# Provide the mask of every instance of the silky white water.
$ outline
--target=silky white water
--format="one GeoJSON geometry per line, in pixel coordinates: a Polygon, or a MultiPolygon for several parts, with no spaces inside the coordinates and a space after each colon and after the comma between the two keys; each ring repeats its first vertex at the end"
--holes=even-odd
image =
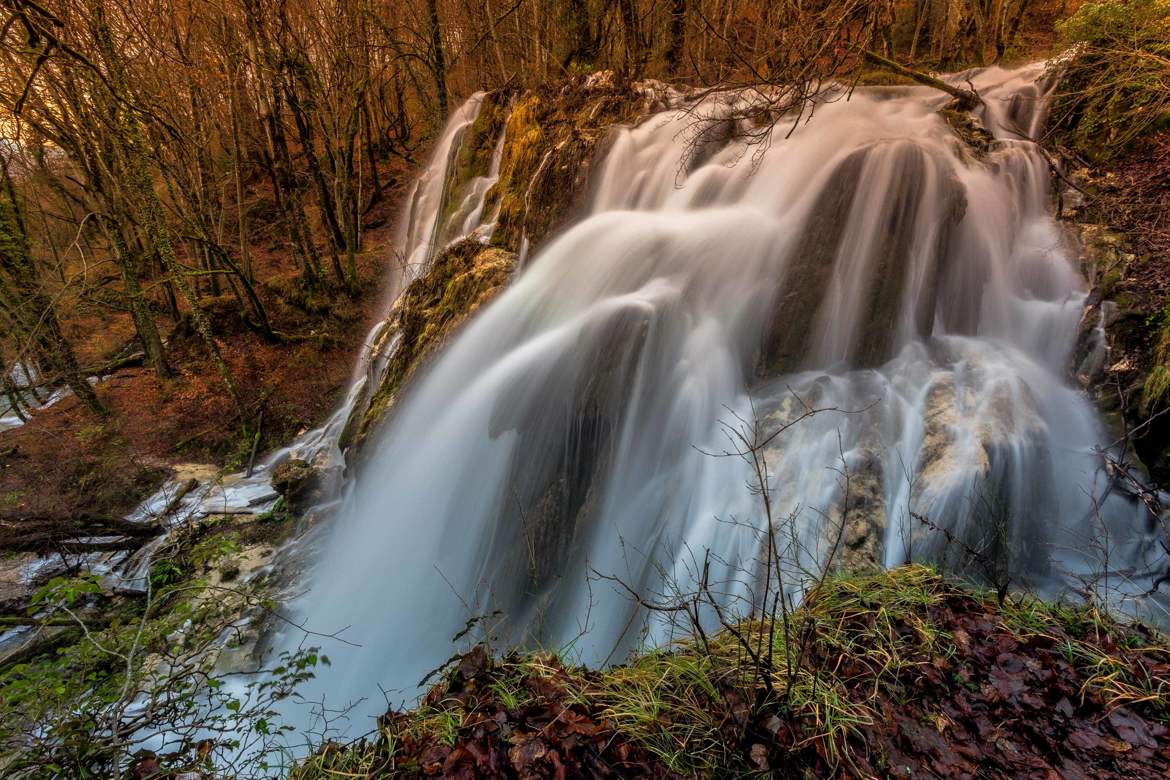
{"type": "MultiPolygon", "coordinates": [[[[1120,600],[1141,595],[1159,559],[1151,519],[1138,501],[1108,490],[1099,452],[1111,439],[1088,400],[1068,383],[1068,364],[1087,290],[1068,240],[1051,213],[1048,167],[1030,141],[1044,120],[1043,65],[968,74],[985,101],[978,115],[1000,143],[982,160],[965,148],[938,113],[947,96],[925,88],[865,89],[824,106],[752,166],[734,141],[685,171],[687,114],[671,111],[616,133],[595,176],[587,215],[528,259],[512,286],[474,319],[412,385],[367,455],[321,545],[310,580],[290,610],[307,626],[361,646],[328,643],[333,662],[301,694],[332,709],[365,699],[353,714],[375,714],[412,697],[422,676],[460,649],[451,640],[472,617],[492,615],[470,638],[548,646],[590,665],[619,660],[638,645],[669,640],[673,626],[649,616],[611,576],[650,599],[691,588],[704,559],[729,609],[749,608],[768,519],[744,458],[726,456],[728,427],[756,419],[766,435],[808,408],[827,409],[786,429],[762,450],[775,527],[782,532],[790,582],[828,562],[895,565],[911,557],[950,560],[946,535],[980,546],[990,537],[1015,582],[1055,594],[1109,568],[1120,600]]],[[[436,225],[459,135],[479,109],[478,95],[453,119],[406,218],[402,251],[421,270],[446,237],[474,232],[490,183],[479,182],[447,226],[436,225]]]]}

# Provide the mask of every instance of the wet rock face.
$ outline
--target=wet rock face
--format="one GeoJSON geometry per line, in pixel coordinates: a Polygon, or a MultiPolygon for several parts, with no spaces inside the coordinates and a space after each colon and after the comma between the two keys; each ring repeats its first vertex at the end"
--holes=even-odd
{"type": "Polygon", "coordinates": [[[850,154],[839,163],[815,201],[780,284],[770,325],[765,329],[756,373],[759,378],[771,378],[806,366],[817,350],[810,334],[824,329],[826,319],[842,317],[830,304],[847,307],[846,316],[853,325],[844,354],[821,355],[831,362],[845,358],[854,367],[877,366],[889,359],[897,349],[903,300],[908,291],[916,295],[912,307],[915,336],[926,339],[932,333],[940,281],[946,272],[950,236],[966,210],[963,187],[950,170],[930,159],[917,145],[906,143],[878,143],[850,154]],[[849,239],[850,221],[856,221],[863,209],[877,209],[874,236],[865,242],[859,267],[837,267],[848,259],[840,257],[849,239]],[[866,185],[873,171],[889,167],[897,171],[892,189],[873,194],[866,185]],[[909,291],[912,265],[919,254],[923,255],[922,280],[916,291],[909,291]]]}
{"type": "Polygon", "coordinates": [[[492,549],[485,551],[484,560],[508,562],[500,571],[526,571],[529,576],[521,581],[506,575],[493,585],[492,592],[504,601],[522,601],[526,595],[538,595],[563,570],[590,515],[597,504],[603,477],[612,462],[610,457],[646,343],[648,314],[634,309],[582,330],[578,350],[571,350],[563,361],[552,365],[539,376],[528,377],[494,411],[489,427],[492,437],[514,432],[518,437],[507,483],[513,492],[502,508],[492,549]]]}
{"type": "Polygon", "coordinates": [[[472,238],[450,246],[436,257],[429,272],[411,284],[396,302],[388,318],[383,340],[388,344],[392,339],[397,345],[389,356],[382,376],[372,393],[368,404],[359,404],[354,410],[362,415],[360,423],[351,422],[345,427],[357,430],[341,444],[348,454],[361,446],[371,433],[384,423],[394,403],[417,370],[439,350],[465,321],[504,289],[516,264],[516,254],[496,247],[486,246],[472,238]]]}
{"type": "MultiPolygon", "coordinates": [[[[1164,485],[1170,478],[1170,417],[1158,414],[1159,404],[1150,402],[1148,388],[1158,369],[1158,322],[1162,320],[1163,300],[1159,294],[1152,303],[1139,293],[1149,284],[1150,266],[1136,255],[1125,236],[1104,225],[1073,221],[1069,229],[1079,247],[1082,274],[1093,284],[1078,325],[1077,337],[1068,367],[1069,375],[1092,396],[1098,407],[1111,419],[1113,431],[1138,431],[1125,442],[1129,462],[1140,462],[1155,481],[1164,485]]],[[[1075,204],[1069,214],[1076,220],[1080,216],[1075,204]]]]}
{"type": "Polygon", "coordinates": [[[765,331],[757,371],[759,379],[777,376],[796,369],[806,354],[813,320],[826,293],[846,222],[842,217],[851,207],[868,151],[862,150],[849,155],[841,162],[814,203],[800,242],[792,255],[773,309],[772,321],[765,331]]]}
{"type": "Polygon", "coordinates": [[[1034,575],[1047,559],[1034,518],[1039,516],[1036,496],[1045,495],[1046,480],[1051,478],[1044,426],[1027,385],[1000,382],[983,387],[977,374],[960,388],[950,374],[936,382],[927,393],[923,436],[915,472],[911,501],[916,516],[912,518],[908,552],[916,560],[936,560],[952,570],[967,570],[993,578],[1012,572],[1030,572],[1034,575]]]}
{"type": "MultiPolygon", "coordinates": [[[[835,480],[837,491],[829,504],[814,514],[818,517],[818,538],[809,540],[810,552],[814,552],[819,562],[832,568],[850,571],[867,571],[881,568],[884,560],[887,517],[879,417],[875,409],[841,420],[841,424],[851,429],[844,437],[858,436],[858,445],[844,456],[844,465],[824,474],[822,478],[835,480]]],[[[759,410],[763,436],[772,438],[761,454],[769,474],[781,476],[772,492],[774,506],[790,506],[795,499],[784,466],[785,458],[802,457],[787,444],[783,429],[803,425],[809,410],[826,405],[823,383],[815,382],[799,391],[786,393],[772,404],[767,402],[759,410]]]]}
{"type": "Polygon", "coordinates": [[[1082,273],[1093,285],[1078,325],[1078,333],[1069,367],[1070,373],[1083,388],[1093,393],[1100,405],[1107,409],[1118,407],[1116,388],[1130,368],[1124,361],[1115,364],[1110,343],[1118,337],[1125,338],[1133,328],[1145,329],[1144,317],[1122,307],[1115,298],[1118,284],[1126,270],[1135,260],[1135,256],[1127,250],[1123,238],[1103,225],[1089,224],[1075,224],[1072,229],[1079,244],[1082,273]]]}
{"type": "Polygon", "coordinates": [[[951,173],[929,159],[919,146],[899,143],[892,151],[892,164],[901,174],[884,204],[878,245],[870,271],[872,276],[859,321],[859,331],[853,353],[857,366],[877,366],[890,358],[897,347],[898,317],[901,313],[915,252],[926,252],[925,281],[913,304],[915,335],[926,340],[932,333],[939,281],[943,274],[950,232],[965,212],[965,197],[961,186],[951,173]],[[923,216],[933,222],[937,217],[937,232],[932,236],[923,233],[923,216]],[[921,240],[933,240],[930,246],[918,247],[921,240]]]}

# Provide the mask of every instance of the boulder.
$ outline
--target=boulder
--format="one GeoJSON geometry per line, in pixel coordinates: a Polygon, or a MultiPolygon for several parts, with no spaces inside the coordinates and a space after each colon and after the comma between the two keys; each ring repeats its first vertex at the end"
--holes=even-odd
{"type": "Polygon", "coordinates": [[[321,470],[308,462],[297,458],[289,458],[275,467],[272,474],[272,486],[282,496],[289,511],[300,514],[322,498],[325,480],[321,470]]]}
{"type": "Polygon", "coordinates": [[[923,434],[913,479],[910,508],[914,511],[908,549],[913,560],[932,560],[949,569],[965,570],[999,578],[1005,570],[1039,572],[1047,558],[1035,519],[1040,516],[1038,502],[1050,492],[1050,454],[1042,421],[1029,388],[1018,380],[988,378],[977,368],[964,377],[960,391],[952,374],[940,376],[927,392],[923,420],[923,434]]]}

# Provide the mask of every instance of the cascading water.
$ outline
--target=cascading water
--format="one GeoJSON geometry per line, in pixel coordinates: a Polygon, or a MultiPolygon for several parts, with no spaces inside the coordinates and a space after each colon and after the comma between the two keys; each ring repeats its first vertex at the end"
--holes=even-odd
{"type": "MultiPolygon", "coordinates": [[[[362,713],[382,710],[379,686],[409,699],[422,675],[452,654],[451,638],[475,615],[499,614],[492,633],[503,643],[542,643],[591,664],[621,659],[630,648],[667,639],[670,627],[650,618],[609,576],[648,596],[690,586],[703,558],[729,604],[743,603],[761,560],[761,538],[769,522],[743,458],[717,456],[728,449],[727,426],[757,419],[765,435],[812,409],[829,409],[801,420],[762,447],[774,524],[782,524],[793,570],[817,570],[834,550],[847,565],[897,564],[910,557],[947,558],[947,538],[977,543],[989,528],[1018,581],[1055,590],[1103,566],[1094,552],[1107,537],[1111,566],[1128,572],[1120,596],[1136,595],[1158,555],[1148,512],[1138,501],[1106,491],[1099,450],[1109,439],[1092,406],[1065,378],[1086,289],[1049,207],[1048,165],[1029,141],[1044,120],[1043,65],[967,73],[985,100],[980,119],[999,141],[981,158],[961,143],[938,112],[946,96],[924,88],[871,89],[824,106],[753,166],[735,163],[745,151],[733,140],[680,175],[689,113],[669,112],[617,133],[597,174],[588,215],[537,254],[505,293],[472,321],[412,386],[365,460],[324,540],[309,587],[291,608],[314,631],[337,631],[359,647],[327,647],[334,661],[303,694],[334,707],[372,696],[362,713]]],[[[403,245],[413,264],[424,264],[440,232],[441,174],[418,187],[403,245]]],[[[463,234],[481,217],[484,186],[475,204],[454,211],[463,234]]],[[[474,98],[451,125],[467,127],[479,105],[474,98]]],[[[439,157],[452,160],[456,132],[449,128],[439,157]]]]}

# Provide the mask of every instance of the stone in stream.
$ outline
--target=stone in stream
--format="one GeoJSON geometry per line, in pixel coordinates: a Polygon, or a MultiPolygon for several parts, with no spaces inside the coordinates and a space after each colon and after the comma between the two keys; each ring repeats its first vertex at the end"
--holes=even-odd
{"type": "Polygon", "coordinates": [[[283,498],[287,509],[295,514],[300,514],[322,498],[326,480],[320,469],[304,460],[296,458],[289,458],[275,467],[272,474],[272,486],[283,498]]]}
{"type": "MultiPolygon", "coordinates": [[[[855,415],[839,416],[837,422],[851,430],[842,432],[844,440],[857,435],[857,444],[845,457],[845,463],[824,476],[837,481],[837,490],[826,507],[800,507],[808,518],[816,517],[819,531],[808,543],[819,562],[844,571],[865,571],[880,568],[883,562],[887,522],[883,481],[882,448],[879,432],[880,418],[875,407],[855,415]]],[[[760,416],[764,437],[775,435],[761,453],[771,475],[783,475],[775,489],[777,505],[801,505],[795,490],[800,488],[783,476],[785,458],[800,457],[799,450],[791,449],[781,428],[792,425],[794,434],[807,422],[802,417],[828,401],[825,393],[828,377],[822,377],[809,385],[786,393],[760,416]]],[[[831,411],[816,414],[837,414],[831,411]]]]}
{"type": "Polygon", "coordinates": [[[911,494],[913,512],[907,552],[915,560],[937,560],[944,568],[975,571],[992,578],[1011,572],[1039,573],[1048,554],[1041,547],[1034,517],[1040,516],[1036,497],[1047,494],[1050,459],[1044,426],[1029,388],[1021,381],[998,380],[987,386],[976,367],[960,387],[952,374],[941,377],[927,390],[922,436],[911,494]]]}

